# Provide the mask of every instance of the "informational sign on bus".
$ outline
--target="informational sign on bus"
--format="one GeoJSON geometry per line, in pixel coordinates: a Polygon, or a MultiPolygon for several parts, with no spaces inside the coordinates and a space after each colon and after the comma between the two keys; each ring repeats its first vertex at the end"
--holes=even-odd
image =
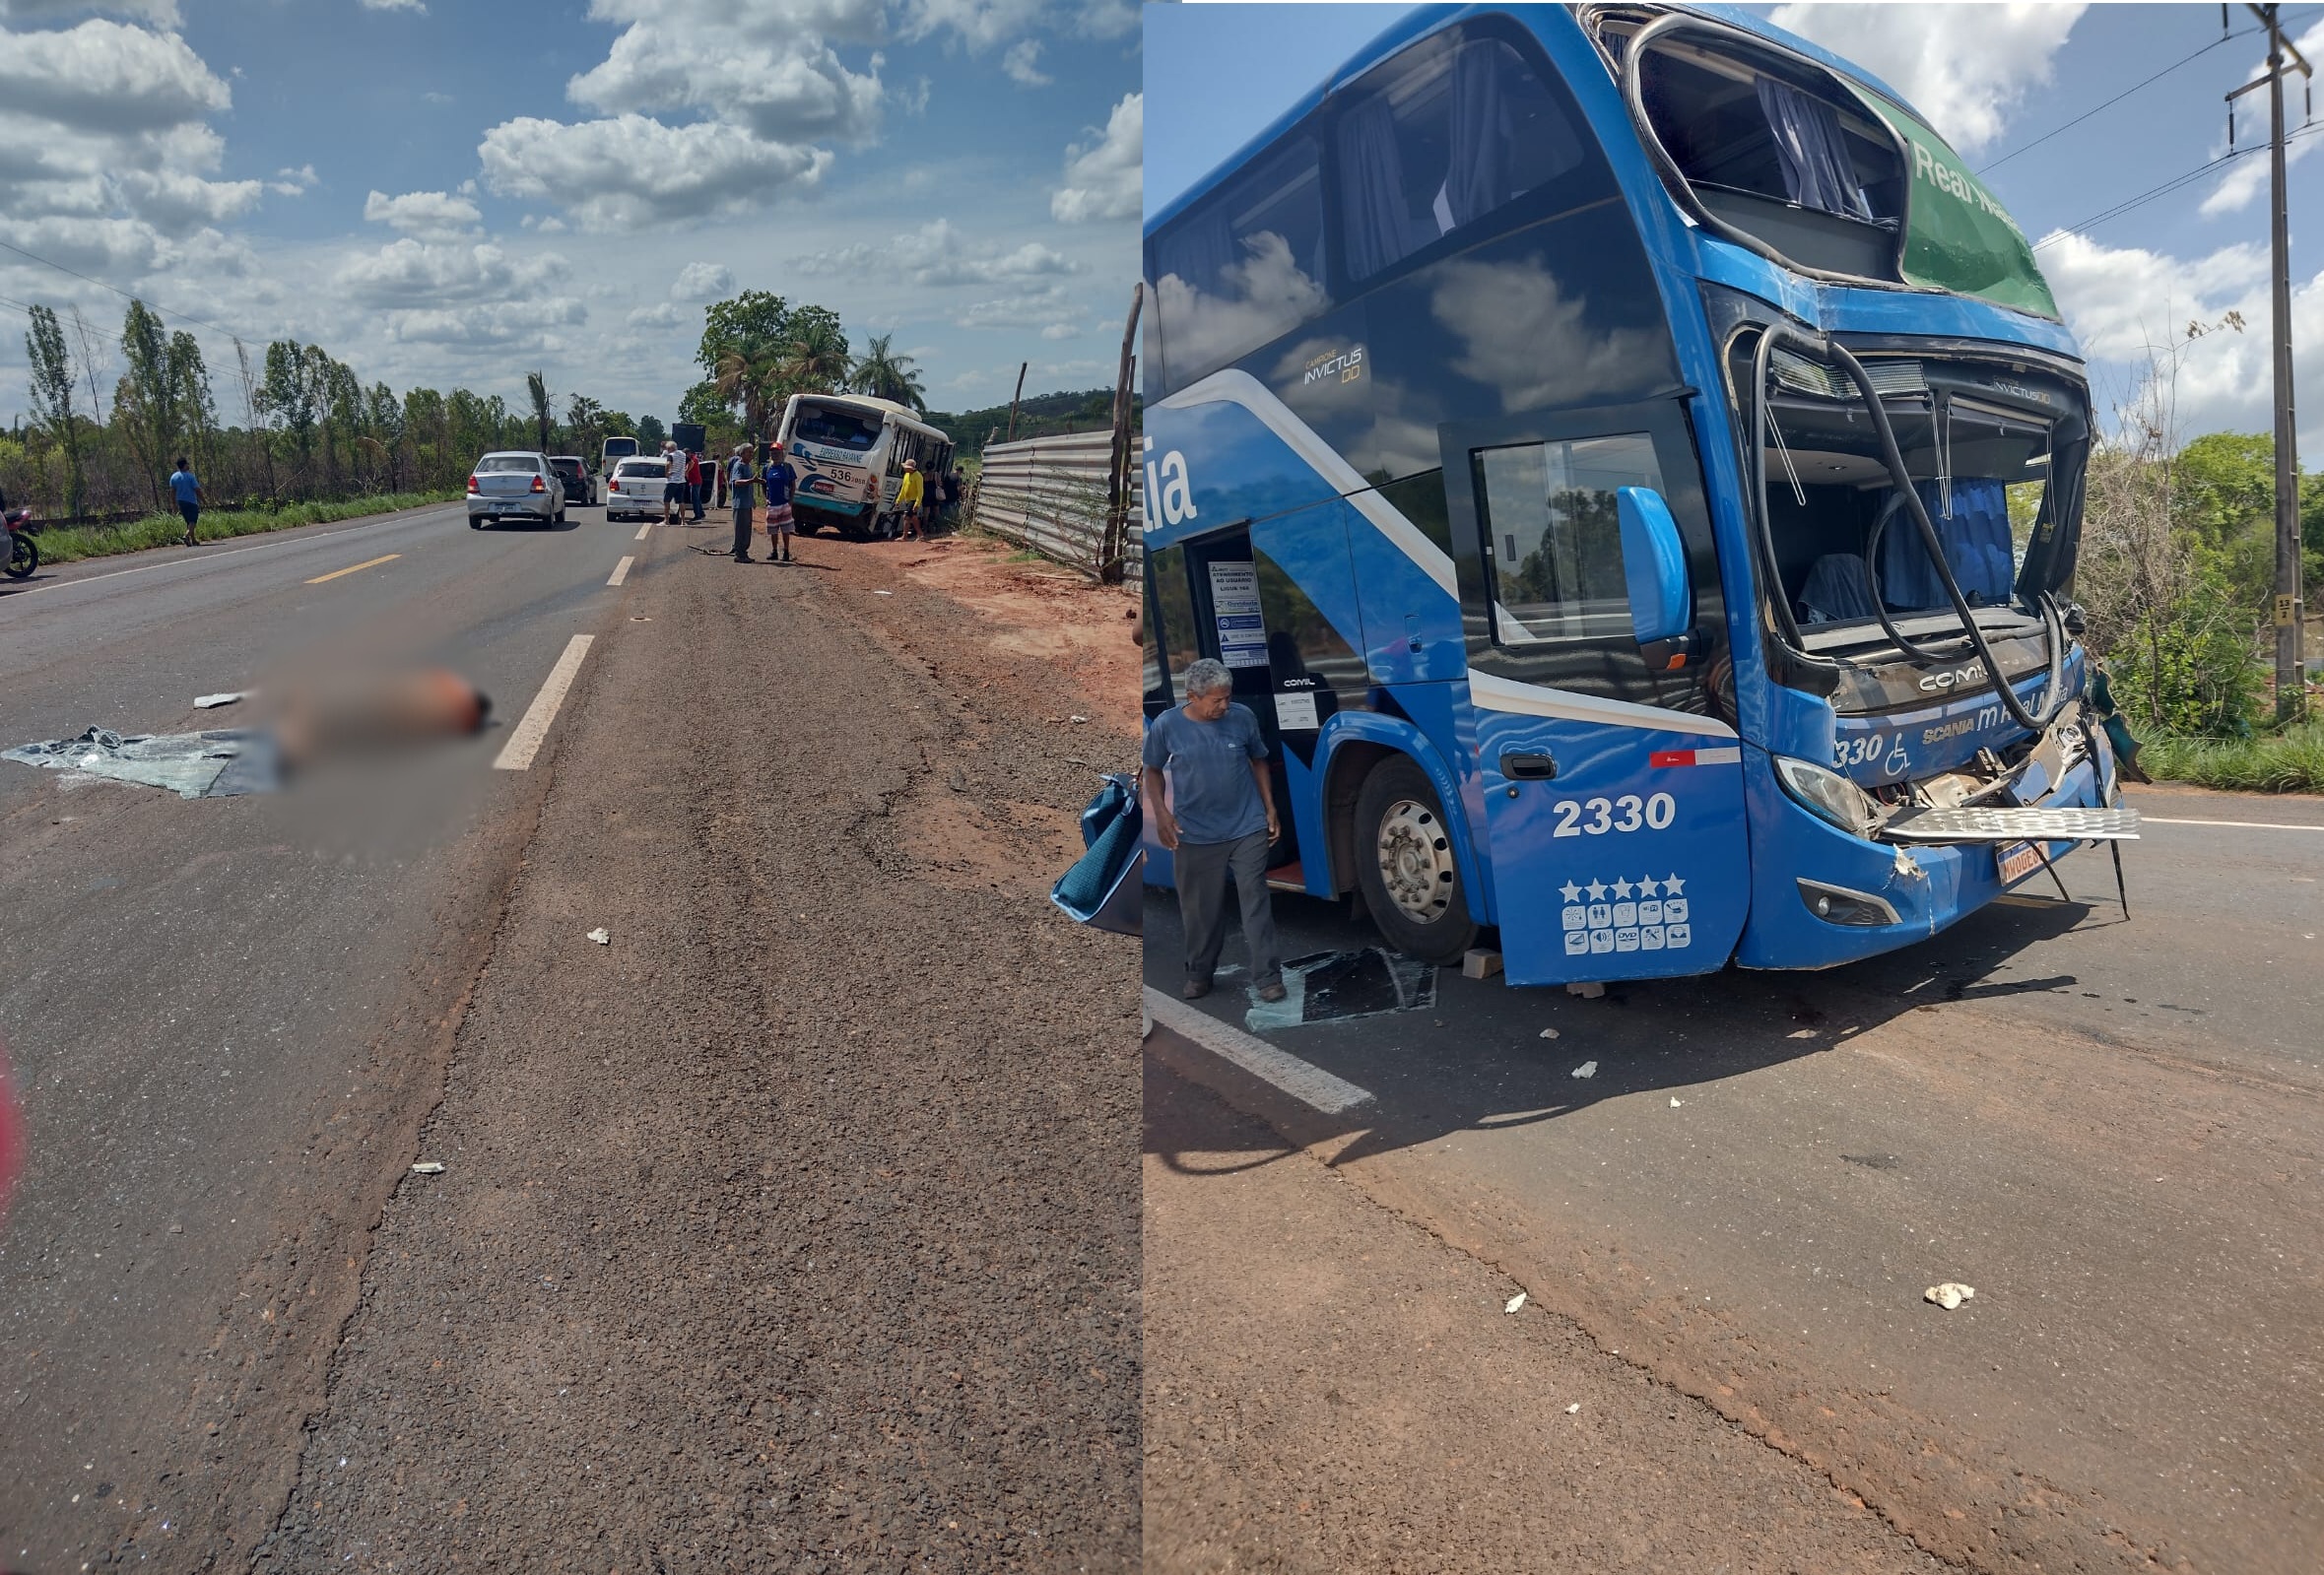
{"type": "Polygon", "coordinates": [[[1229,668],[1265,668],[1268,664],[1265,630],[1261,611],[1255,565],[1248,561],[1213,561],[1209,565],[1214,619],[1223,662],[1229,668]]]}

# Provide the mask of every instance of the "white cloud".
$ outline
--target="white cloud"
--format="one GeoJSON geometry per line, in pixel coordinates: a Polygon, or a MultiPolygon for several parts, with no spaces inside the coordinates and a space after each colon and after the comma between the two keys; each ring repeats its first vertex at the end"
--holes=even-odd
{"type": "Polygon", "coordinates": [[[338,270],[332,281],[351,302],[359,306],[416,309],[448,301],[504,300],[538,296],[570,275],[570,264],[554,252],[514,259],[497,244],[435,244],[405,237],[366,255],[352,256],[338,270]]]}
{"type": "Polygon", "coordinates": [[[629,230],[761,207],[779,191],[816,185],[833,158],[827,150],[764,142],[743,128],[714,121],[673,127],[640,115],[627,114],[573,125],[530,116],[506,122],[488,131],[478,151],[488,186],[500,195],[545,199],[563,206],[588,230],[629,230]]]}
{"type": "Polygon", "coordinates": [[[1119,37],[1134,32],[1139,24],[1138,8],[1127,0],[1073,0],[1063,5],[1052,5],[1043,0],[902,0],[900,35],[911,40],[949,30],[976,52],[1047,25],[1079,35],[1105,38],[1119,37]]]}
{"type": "MultiPolygon", "coordinates": [[[[2175,395],[2178,433],[2181,439],[2213,430],[2269,431],[2273,421],[2268,255],[2264,243],[2241,243],[2189,260],[2137,247],[2115,248],[2071,233],[2044,239],[2039,258],[2065,318],[2092,362],[2092,394],[2101,411],[2129,395],[2153,348],[2163,354],[2180,351],[2175,395]],[[2190,344],[2185,335],[2190,321],[2216,325],[2230,311],[2242,314],[2243,332],[2218,331],[2190,344]]],[[[2324,272],[2293,283],[2292,320],[2295,382],[2310,389],[2324,382],[2324,272]]],[[[2309,405],[2299,442],[2303,453],[2324,452],[2324,414],[2309,405]]]]}
{"type": "Polygon", "coordinates": [[[0,32],[0,101],[11,113],[32,116],[72,128],[115,135],[174,127],[231,108],[232,91],[176,34],[156,33],[104,19],[93,19],[66,30],[24,33],[0,32]]]}
{"type": "Polygon", "coordinates": [[[365,10],[379,11],[406,11],[425,16],[427,7],[423,0],[359,0],[365,10]]]}
{"type": "Polygon", "coordinates": [[[915,285],[929,288],[1061,277],[1086,272],[1086,266],[1038,242],[1028,241],[1011,250],[998,243],[966,240],[947,220],[936,220],[911,232],[897,235],[885,243],[856,242],[843,248],[792,258],[793,265],[810,274],[899,277],[915,285]]]}
{"type": "Polygon", "coordinates": [[[481,227],[481,213],[474,201],[439,191],[414,192],[392,197],[373,189],[367,195],[363,215],[366,222],[383,223],[400,233],[422,241],[455,240],[473,233],[481,227]]]}
{"type": "Polygon", "coordinates": [[[1002,57],[1001,66],[1007,76],[1022,86],[1040,87],[1050,85],[1054,79],[1038,69],[1037,62],[1042,46],[1041,40],[1027,38],[1012,44],[1002,57]]]}
{"type": "Polygon", "coordinates": [[[606,60],[568,83],[568,95],[576,103],[610,114],[642,111],[705,111],[775,144],[825,138],[862,145],[877,136],[881,118],[880,56],[871,56],[871,70],[852,73],[817,34],[777,30],[754,33],[722,14],[715,28],[691,29],[685,22],[691,8],[683,5],[651,22],[634,24],[617,38],[606,60]]]}
{"type": "Polygon", "coordinates": [[[677,306],[667,301],[633,309],[627,315],[627,323],[631,327],[676,328],[684,317],[677,306]]]}
{"type": "Polygon", "coordinates": [[[1905,96],[1958,149],[1970,154],[1991,144],[2025,96],[2052,81],[2054,56],[2086,7],[2079,3],[1952,4],[1794,4],[1778,5],[1771,21],[1864,67],[1905,96]]]}
{"type": "Polygon", "coordinates": [[[1077,336],[1085,327],[1088,315],[1087,307],[1073,299],[1064,285],[1054,284],[1039,289],[1022,290],[1005,296],[968,303],[954,311],[953,320],[958,327],[985,329],[1039,329],[1046,338],[1059,339],[1077,336]]]}
{"type": "Polygon", "coordinates": [[[1094,144],[1069,146],[1063,185],[1051,195],[1051,217],[1066,223],[1136,219],[1142,205],[1143,94],[1134,92],[1124,97],[1112,111],[1103,134],[1094,144]]]}
{"type": "Polygon", "coordinates": [[[724,265],[694,261],[683,269],[670,289],[670,296],[674,301],[706,302],[724,297],[734,290],[735,281],[731,270],[724,265]]]}

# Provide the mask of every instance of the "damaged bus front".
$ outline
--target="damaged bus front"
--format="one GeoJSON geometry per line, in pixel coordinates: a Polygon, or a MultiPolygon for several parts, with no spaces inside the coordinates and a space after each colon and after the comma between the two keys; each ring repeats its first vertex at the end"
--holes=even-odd
{"type": "MultiPolygon", "coordinates": [[[[2022,232],[1920,116],[1869,75],[1748,13],[1715,6],[1622,5],[1428,8],[1410,14],[1148,224],[1147,711],[1178,704],[1187,664],[1217,657],[1267,738],[1285,826],[1269,861],[1274,884],[1328,900],[1357,894],[1392,947],[1427,961],[1455,960],[1492,928],[1513,984],[1585,983],[1753,967],[1823,968],[1922,940],[2082,844],[2135,834],[2106,739],[2084,699],[2088,663],[2070,598],[2092,419],[2081,361],[2022,232]]],[[[1148,846],[1149,880],[1171,880],[1168,854],[1148,846]]]]}

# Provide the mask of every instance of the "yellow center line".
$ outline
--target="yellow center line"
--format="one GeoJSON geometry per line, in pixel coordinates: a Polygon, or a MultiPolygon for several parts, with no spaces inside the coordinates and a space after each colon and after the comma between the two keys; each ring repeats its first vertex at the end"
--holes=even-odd
{"type": "Polygon", "coordinates": [[[382,563],[398,558],[403,555],[397,554],[390,554],[312,578],[304,582],[309,585],[323,583],[382,563]]]}

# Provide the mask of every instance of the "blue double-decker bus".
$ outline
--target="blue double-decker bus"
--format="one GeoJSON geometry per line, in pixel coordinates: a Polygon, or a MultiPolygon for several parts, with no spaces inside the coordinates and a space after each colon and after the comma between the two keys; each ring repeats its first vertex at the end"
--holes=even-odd
{"type": "MultiPolygon", "coordinates": [[[[1567,983],[1842,963],[1931,935],[2081,845],[2135,834],[2106,739],[2089,707],[2072,586],[2092,417],[2084,368],[2023,233],[1920,114],[1871,75],[1750,15],[1710,6],[1592,5],[1433,8],[1403,20],[1146,226],[1147,712],[1175,704],[1188,663],[1218,657],[1270,735],[1286,826],[1271,859],[1278,887],[1361,901],[1390,944],[1422,959],[1454,960],[1492,926],[1512,983],[1567,983]]],[[[1149,846],[1149,881],[1169,883],[1168,854],[1149,846]]]]}

